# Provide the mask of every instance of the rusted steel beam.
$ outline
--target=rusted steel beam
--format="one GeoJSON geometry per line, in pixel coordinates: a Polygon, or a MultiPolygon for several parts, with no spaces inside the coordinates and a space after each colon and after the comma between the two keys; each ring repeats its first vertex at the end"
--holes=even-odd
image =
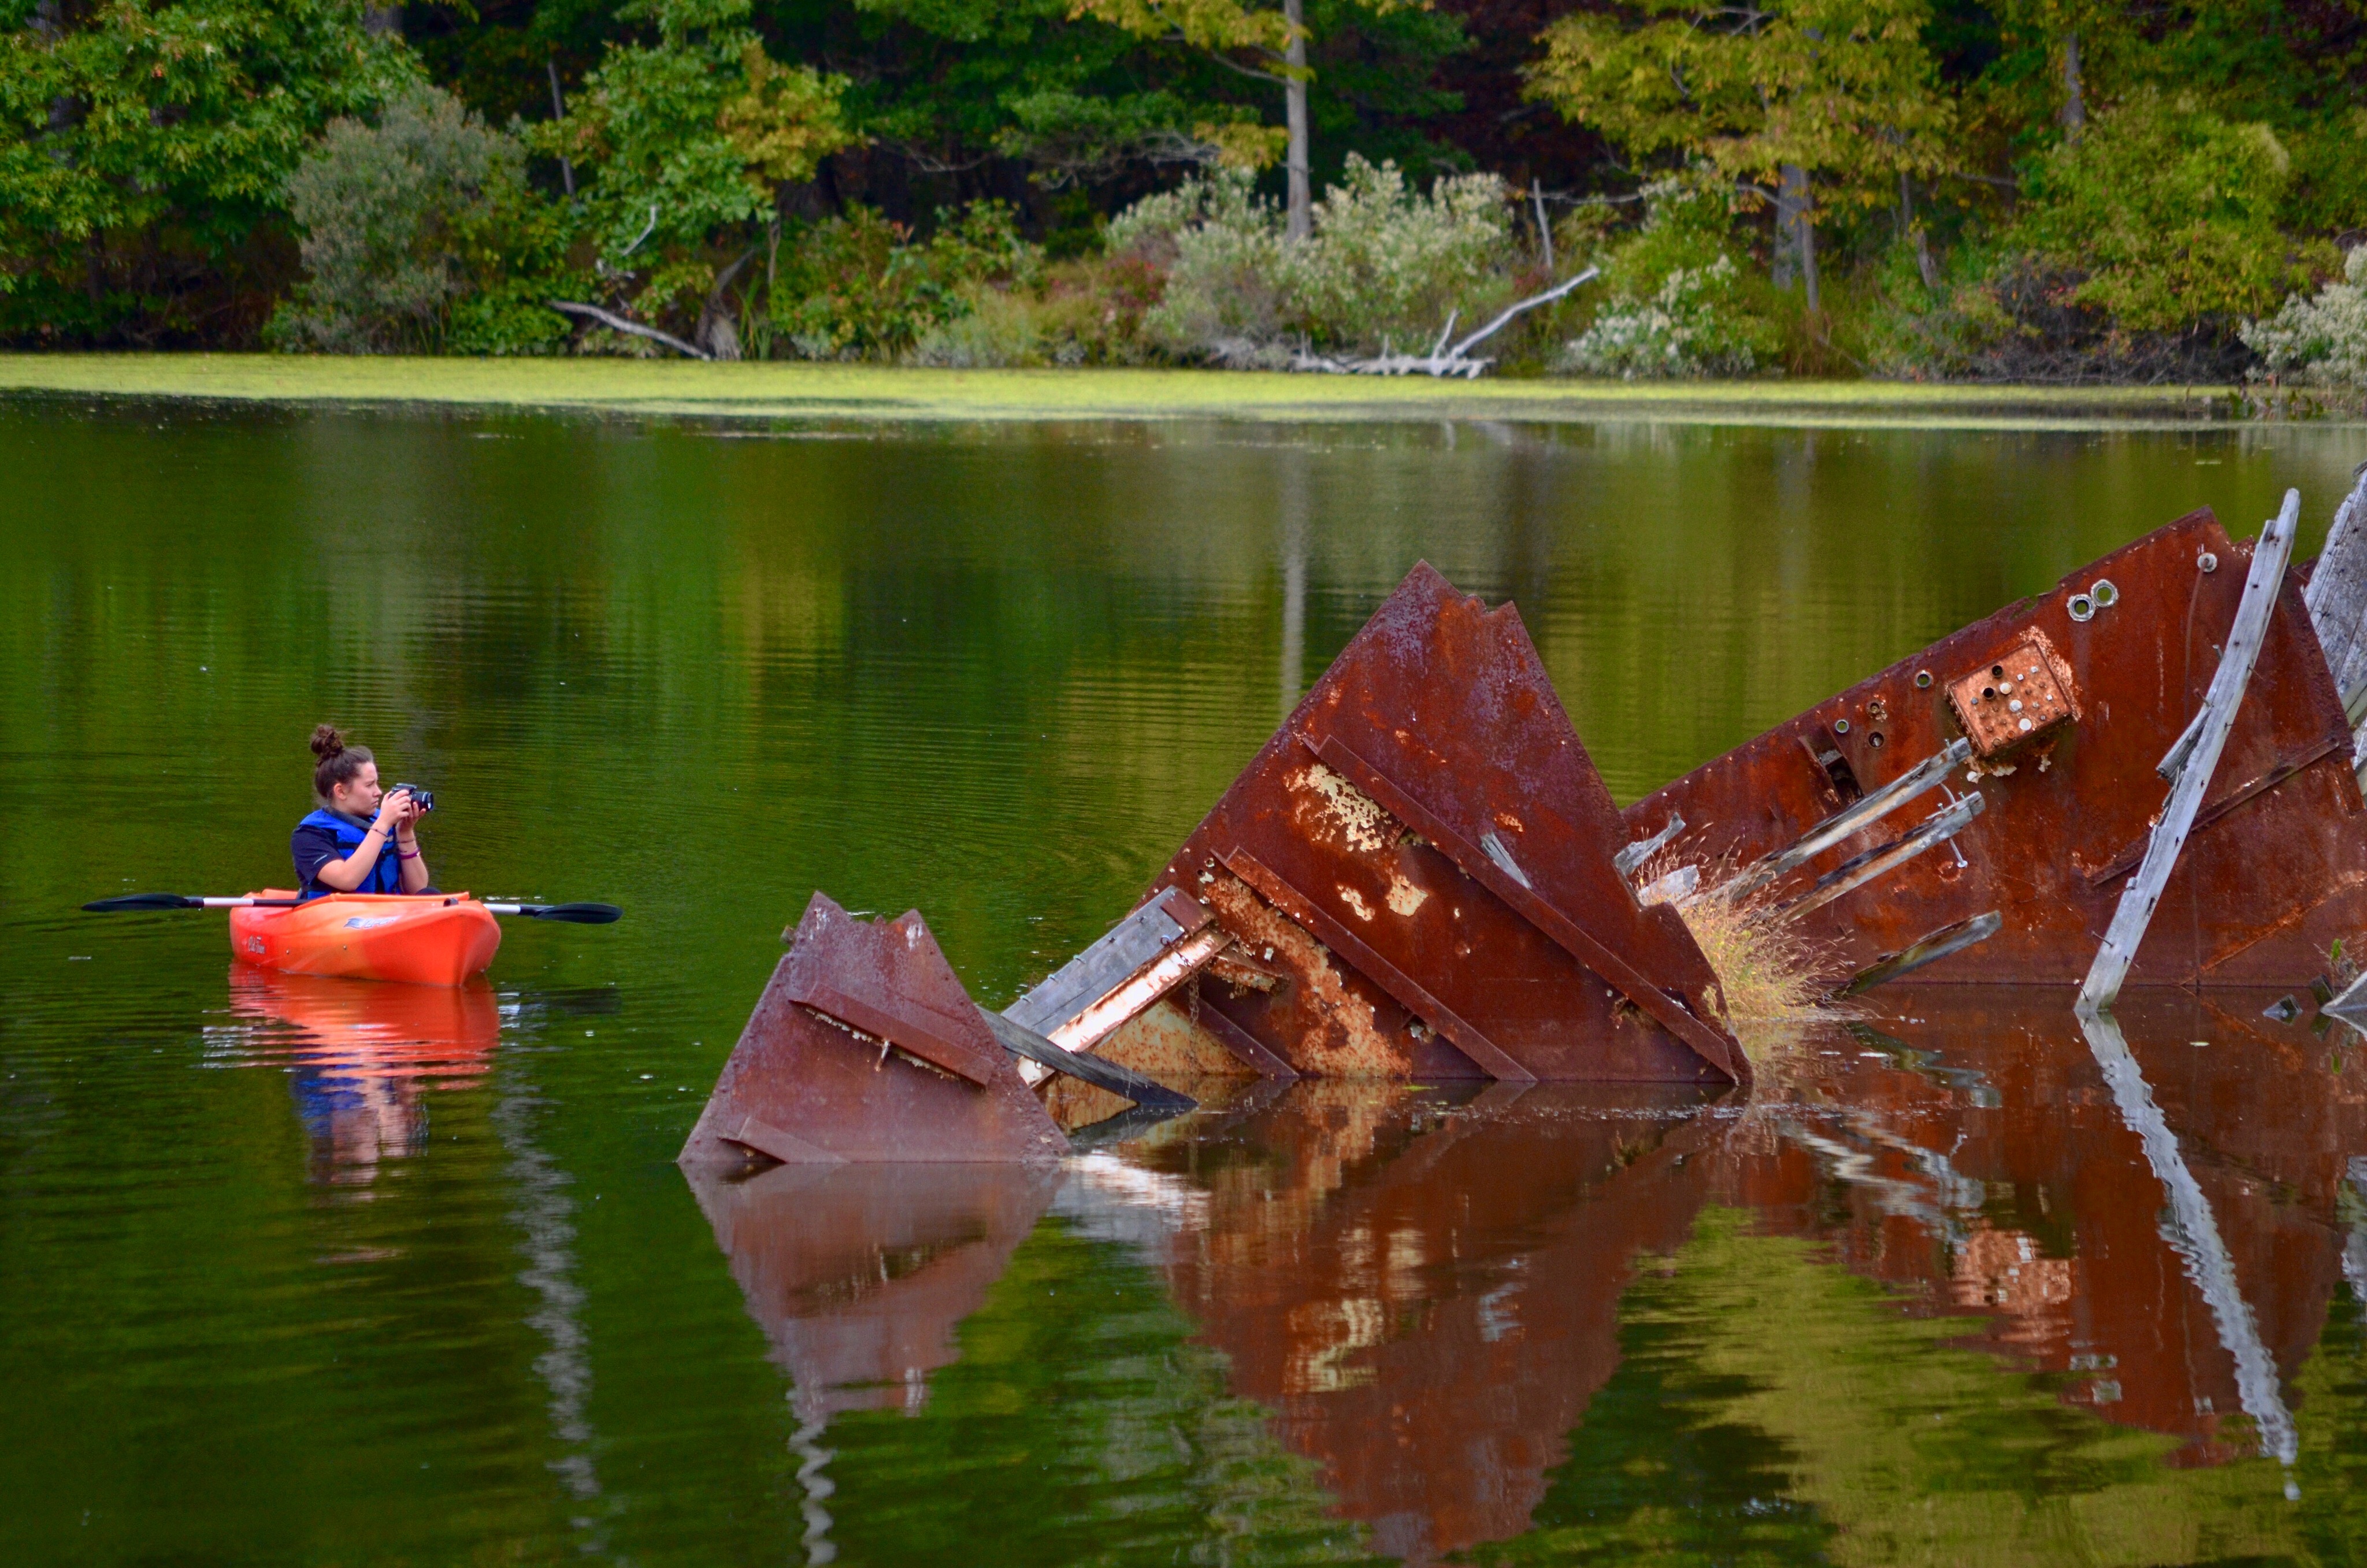
{"type": "Polygon", "coordinates": [[[1274,972],[1275,982],[1250,986],[1217,968],[1200,981],[1201,1008],[1296,1072],[1313,1075],[1701,1082],[1748,1080],[1749,1064],[1717,1019],[1716,979],[1674,908],[1642,906],[1614,858],[1634,839],[1577,739],[1514,609],[1488,609],[1422,563],[1379,609],[1153,882],[1153,894],[1180,890],[1207,907],[1240,951],[1274,972]]]}
{"type": "MultiPolygon", "coordinates": [[[[1918,981],[2078,984],[2107,929],[2125,875],[2138,865],[2166,792],[2154,769],[2193,719],[2233,629],[2254,547],[2233,543],[2208,511],[2195,512],[2067,577],[2056,588],[1951,635],[1637,802],[1626,813],[1632,835],[1681,815],[1693,824],[1661,856],[1704,866],[1755,863],[1787,849],[1817,824],[1910,774],[1960,739],[1971,747],[1957,783],[1978,787],[1987,807],[1950,840],[1957,853],[1923,855],[1798,919],[1797,929],[1854,971],[1913,946],[1928,933],[1997,911],[2002,926],[1988,940],[1930,962],[1918,981]]],[[[2367,930],[2367,832],[2344,710],[2295,581],[2289,576],[2274,600],[2253,680],[2128,984],[2295,985],[2323,972],[2330,942],[2367,930]]],[[[1779,901],[1870,846],[1862,829],[1825,845],[1769,886],[1779,901]]]]}
{"type": "Polygon", "coordinates": [[[1003,1016],[1070,1052],[1084,1052],[1206,966],[1229,941],[1206,908],[1178,890],[1171,888],[1145,901],[1112,929],[1004,1010],[1003,1016]]]}
{"type": "Polygon", "coordinates": [[[1054,1160],[1067,1148],[1066,1140],[1024,1082],[955,975],[916,910],[889,922],[860,920],[816,892],[678,1158],[682,1165],[735,1167],[767,1160],[796,1164],[857,1162],[1025,1163],[1054,1160]]]}

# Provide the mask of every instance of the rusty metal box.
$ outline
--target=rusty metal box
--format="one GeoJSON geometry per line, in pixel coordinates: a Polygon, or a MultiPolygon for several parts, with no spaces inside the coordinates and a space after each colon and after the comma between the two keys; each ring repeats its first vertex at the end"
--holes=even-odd
{"type": "Polygon", "coordinates": [[[2070,704],[2044,653],[2034,638],[2025,638],[1983,667],[1951,682],[1946,692],[1958,721],[1979,758],[1988,759],[2039,737],[2072,716],[2070,704]]]}

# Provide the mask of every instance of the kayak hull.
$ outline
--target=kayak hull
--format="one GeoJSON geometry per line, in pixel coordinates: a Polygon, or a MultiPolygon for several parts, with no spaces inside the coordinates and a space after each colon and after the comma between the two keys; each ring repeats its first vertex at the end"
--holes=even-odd
{"type": "MultiPolygon", "coordinates": [[[[501,944],[500,928],[493,915],[466,894],[407,896],[334,894],[291,908],[241,907],[231,909],[230,934],[234,955],[243,962],[289,974],[365,978],[427,986],[456,987],[487,968],[501,944]]],[[[294,897],[292,892],[267,890],[251,896],[268,898],[294,897]]]]}

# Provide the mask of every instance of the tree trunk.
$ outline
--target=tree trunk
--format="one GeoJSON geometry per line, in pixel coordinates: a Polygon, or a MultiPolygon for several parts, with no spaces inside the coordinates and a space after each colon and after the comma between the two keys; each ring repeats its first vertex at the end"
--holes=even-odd
{"type": "Polygon", "coordinates": [[[1307,239],[1311,231],[1310,152],[1307,90],[1307,56],[1302,0],[1284,0],[1283,11],[1291,33],[1285,50],[1286,80],[1285,85],[1287,141],[1285,161],[1287,182],[1286,237],[1293,242],[1307,239]]]}
{"type": "MultiPolygon", "coordinates": [[[[546,58],[555,119],[564,119],[566,116],[559,74],[554,55],[546,58]]],[[[571,160],[562,154],[559,160],[565,194],[572,200],[577,193],[571,160]]]]}
{"type": "Polygon", "coordinates": [[[2078,35],[2074,32],[2065,35],[2063,77],[2065,98],[2061,118],[2066,130],[2066,141],[2075,145],[2081,140],[2086,121],[2086,115],[2078,35]]]}
{"type": "Polygon", "coordinates": [[[1789,288],[1792,265],[1795,264],[1805,283],[1807,309],[1812,315],[1820,312],[1820,295],[1815,247],[1810,178],[1805,168],[1795,164],[1782,164],[1777,199],[1778,244],[1775,280],[1778,288],[1789,288]]]}

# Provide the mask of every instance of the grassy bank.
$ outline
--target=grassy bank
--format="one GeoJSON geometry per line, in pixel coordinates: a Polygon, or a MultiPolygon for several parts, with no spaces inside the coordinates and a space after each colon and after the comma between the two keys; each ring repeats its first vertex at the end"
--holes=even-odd
{"type": "Polygon", "coordinates": [[[2225,388],[2047,388],[1786,380],[1650,383],[1525,380],[1468,382],[1185,370],[934,370],[828,364],[174,355],[0,355],[0,392],[276,402],[394,403],[538,408],[758,419],[966,421],[1209,419],[1284,422],[1367,420],[1645,421],[1708,423],[2024,429],[2198,423],[2232,418],[2236,408],[2225,388]]]}

